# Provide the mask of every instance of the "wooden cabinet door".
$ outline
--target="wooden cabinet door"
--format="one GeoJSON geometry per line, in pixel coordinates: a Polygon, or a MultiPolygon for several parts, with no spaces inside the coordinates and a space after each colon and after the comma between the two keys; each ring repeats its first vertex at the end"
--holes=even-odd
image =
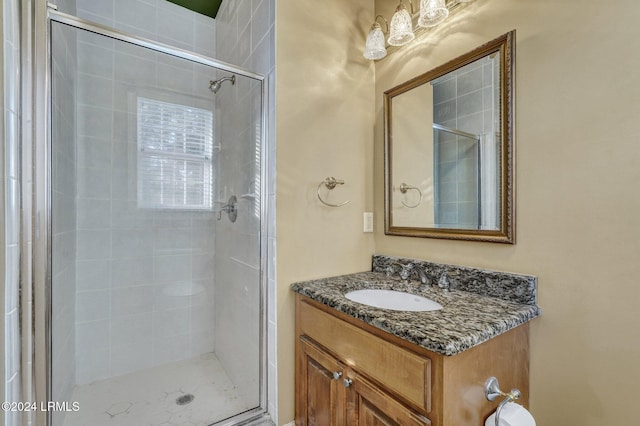
{"type": "Polygon", "coordinates": [[[343,384],[342,377],[344,366],[338,361],[315,345],[308,339],[301,337],[298,342],[296,385],[296,426],[345,426],[345,393],[346,389],[343,384]],[[340,377],[334,377],[334,373],[338,373],[340,377]]]}
{"type": "Polygon", "coordinates": [[[431,422],[425,417],[415,412],[401,404],[364,378],[351,371],[347,373],[352,382],[347,391],[347,412],[348,426],[422,426],[431,425],[431,422]]]}

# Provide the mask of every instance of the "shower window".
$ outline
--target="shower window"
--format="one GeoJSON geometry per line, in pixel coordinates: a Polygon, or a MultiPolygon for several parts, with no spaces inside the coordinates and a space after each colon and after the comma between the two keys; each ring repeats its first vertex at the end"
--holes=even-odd
{"type": "Polygon", "coordinates": [[[213,150],[213,112],[208,110],[185,105],[165,102],[143,97],[137,97],[138,184],[138,206],[142,208],[212,210],[213,150]]]}

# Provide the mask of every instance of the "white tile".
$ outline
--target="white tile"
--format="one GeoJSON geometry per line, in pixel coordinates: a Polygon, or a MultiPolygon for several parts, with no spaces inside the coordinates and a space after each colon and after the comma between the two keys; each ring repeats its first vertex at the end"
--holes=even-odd
{"type": "Polygon", "coordinates": [[[88,33],[90,38],[85,40],[100,44],[98,45],[87,42],[79,42],[77,54],[78,60],[78,72],[98,76],[109,78],[113,78],[114,64],[113,42],[104,37],[100,38],[92,33],[88,33]],[[109,40],[105,43],[103,39],[109,40]]]}
{"type": "Polygon", "coordinates": [[[110,321],[106,319],[80,323],[75,324],[76,334],[76,349],[78,354],[81,354],[86,348],[103,349],[109,348],[110,344],[110,321]]]}
{"type": "Polygon", "coordinates": [[[136,314],[140,313],[151,312],[153,307],[153,287],[149,286],[137,286],[139,287],[116,288],[111,290],[112,303],[111,316],[113,318],[136,314]]]}
{"type": "Polygon", "coordinates": [[[109,318],[110,295],[108,290],[98,290],[96,291],[79,292],[76,296],[76,322],[86,322],[109,318]]]}
{"type": "Polygon", "coordinates": [[[128,345],[145,342],[151,345],[153,328],[152,314],[149,313],[114,318],[111,322],[111,344],[115,346],[128,345]]]}
{"type": "MultiPolygon", "coordinates": [[[[269,5],[268,0],[264,0],[259,3],[251,20],[251,38],[252,48],[255,50],[262,39],[264,39],[268,34],[269,29],[272,24],[270,20],[269,5]]],[[[268,51],[270,49],[264,49],[268,51]]]]}
{"type": "Polygon", "coordinates": [[[79,198],[77,201],[77,225],[78,229],[106,229],[111,228],[111,201],[109,200],[79,198]]]}
{"type": "Polygon", "coordinates": [[[109,230],[77,230],[77,260],[106,259],[110,257],[111,253],[111,234],[109,230]]]}
{"type": "Polygon", "coordinates": [[[195,29],[194,50],[197,53],[212,57],[215,57],[215,50],[216,36],[215,21],[209,18],[203,19],[200,17],[196,17],[195,29]]]}
{"type": "Polygon", "coordinates": [[[158,64],[157,73],[157,77],[158,85],[166,89],[186,94],[191,94],[193,73],[192,69],[185,69],[186,63],[178,67],[171,66],[163,64],[158,64]]]}
{"type": "MultiPolygon", "coordinates": [[[[98,380],[105,379],[110,376],[110,349],[101,349],[89,347],[85,347],[81,353],[76,354],[77,363],[76,368],[76,380],[78,385],[88,384],[98,380]]],[[[77,401],[77,399],[72,400],[77,401]]]]}
{"type": "Polygon", "coordinates": [[[213,246],[213,231],[210,235],[206,235],[202,230],[194,231],[187,228],[172,229],[158,228],[154,232],[154,252],[158,255],[166,255],[174,253],[179,250],[207,248],[213,246]]]}
{"type": "Polygon", "coordinates": [[[194,13],[187,9],[168,2],[164,2],[159,5],[157,12],[157,16],[158,28],[161,28],[163,36],[189,46],[193,51],[194,39],[194,13]]]}
{"type": "Polygon", "coordinates": [[[78,168],[77,173],[77,185],[78,197],[89,199],[102,199],[107,200],[111,198],[111,176],[109,168],[78,168]]]}
{"type": "Polygon", "coordinates": [[[96,168],[103,169],[111,167],[111,141],[107,138],[96,138],[84,136],[78,138],[77,147],[77,161],[78,167],[85,168],[96,168]]]}
{"type": "Polygon", "coordinates": [[[251,0],[240,0],[235,2],[237,3],[235,15],[236,15],[234,19],[237,23],[237,30],[239,34],[243,32],[251,23],[251,16],[253,12],[251,0]]]}
{"type": "Polygon", "coordinates": [[[77,287],[78,291],[107,289],[111,287],[111,261],[108,259],[97,259],[93,260],[78,260],[76,269],[77,273],[77,287]]]}
{"type": "Polygon", "coordinates": [[[132,258],[114,259],[112,262],[112,284],[114,288],[119,287],[127,287],[148,284],[153,284],[153,266],[154,262],[152,257],[139,257],[137,258],[132,258]]]}
{"type": "Polygon", "coordinates": [[[156,83],[156,64],[154,61],[155,55],[136,49],[133,53],[138,56],[117,52],[115,56],[115,68],[114,75],[116,80],[126,83],[135,84],[143,84],[147,86],[154,86],[156,83]]]}
{"type": "Polygon", "coordinates": [[[190,344],[190,348],[191,356],[197,356],[206,353],[215,351],[215,336],[213,332],[207,331],[206,332],[194,333],[190,335],[191,340],[190,344]]]}
{"type": "Polygon", "coordinates": [[[128,170],[113,170],[111,176],[111,198],[114,200],[127,200],[129,201],[136,200],[137,194],[137,177],[134,170],[131,166],[128,170]]]}
{"type": "Polygon", "coordinates": [[[124,25],[138,29],[135,34],[140,34],[140,32],[156,33],[157,29],[157,14],[153,5],[137,0],[115,0],[114,15],[114,19],[117,28],[124,25]]]}
{"type": "Polygon", "coordinates": [[[146,229],[131,229],[127,230],[112,230],[112,255],[114,259],[117,258],[146,257],[152,254],[153,246],[153,231],[146,229]]]}
{"type": "Polygon", "coordinates": [[[259,40],[256,45],[253,51],[252,57],[252,61],[251,65],[253,69],[260,73],[264,74],[268,73],[272,66],[270,61],[272,57],[269,48],[271,42],[271,38],[268,33],[267,36],[259,40]]]}
{"type": "Polygon", "coordinates": [[[152,214],[147,210],[138,208],[136,200],[132,200],[112,199],[112,223],[113,229],[127,229],[148,227],[150,222],[152,219],[152,214]]]}
{"type": "Polygon", "coordinates": [[[197,254],[192,256],[192,268],[191,272],[193,280],[213,280],[214,274],[214,254],[197,254]]]}
{"type": "Polygon", "coordinates": [[[119,375],[132,372],[141,369],[150,367],[152,358],[152,349],[150,345],[146,343],[136,343],[136,344],[117,346],[112,347],[111,352],[111,375],[119,375]]]}
{"type": "Polygon", "coordinates": [[[189,336],[188,334],[182,334],[154,341],[153,345],[154,355],[154,365],[160,365],[186,359],[190,357],[189,336]]]}
{"type": "Polygon", "coordinates": [[[112,20],[114,12],[114,0],[102,0],[98,1],[92,0],[76,0],[76,3],[78,11],[78,16],[82,17],[84,11],[86,12],[104,17],[112,20]]]}
{"type": "Polygon", "coordinates": [[[190,317],[191,315],[191,326],[190,333],[196,333],[209,332],[213,335],[215,317],[214,306],[211,304],[207,304],[205,305],[195,306],[191,308],[190,317]]]}
{"type": "Polygon", "coordinates": [[[89,136],[101,139],[111,139],[112,111],[110,108],[103,108],[85,105],[77,107],[78,114],[77,119],[77,130],[79,136],[89,136]]]}
{"type": "Polygon", "coordinates": [[[167,337],[189,334],[191,317],[189,308],[181,308],[158,311],[153,312],[154,333],[154,341],[163,341],[167,337]]]}
{"type": "Polygon", "coordinates": [[[80,105],[86,105],[107,108],[111,108],[113,103],[113,80],[108,77],[103,77],[80,73],[77,76],[77,103],[80,105]]]}
{"type": "Polygon", "coordinates": [[[182,256],[163,256],[155,258],[154,267],[154,281],[159,283],[164,282],[191,282],[191,256],[187,255],[182,256]]]}

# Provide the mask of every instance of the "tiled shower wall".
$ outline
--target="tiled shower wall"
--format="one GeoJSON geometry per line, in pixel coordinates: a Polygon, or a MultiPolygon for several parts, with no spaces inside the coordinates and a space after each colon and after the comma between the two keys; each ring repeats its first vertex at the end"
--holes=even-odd
{"type": "MultiPolygon", "coordinates": [[[[493,83],[499,70],[498,63],[487,57],[457,70],[438,80],[434,85],[434,122],[455,129],[489,138],[493,141],[497,127],[494,122],[495,112],[499,105],[498,87],[493,83]]],[[[437,134],[437,174],[436,179],[440,196],[435,207],[437,218],[436,222],[449,227],[457,227],[474,228],[478,226],[478,177],[477,173],[478,151],[475,140],[440,131],[437,134]]]]}
{"type": "MultiPolygon", "coordinates": [[[[239,92],[235,99],[230,92],[219,92],[216,102],[224,122],[234,122],[233,126],[222,126],[222,143],[219,186],[227,188],[227,193],[250,194],[241,199],[239,217],[235,224],[222,219],[216,229],[216,353],[241,395],[257,403],[258,393],[260,329],[260,251],[260,209],[259,198],[250,198],[251,194],[259,195],[260,180],[259,163],[261,156],[267,155],[271,162],[266,169],[274,171],[275,148],[269,143],[266,153],[260,150],[262,125],[259,86],[255,84],[249,93],[239,92]],[[250,117],[236,118],[252,99],[254,103],[249,105],[250,117]]],[[[225,0],[216,19],[217,58],[265,75],[272,96],[275,65],[274,54],[274,27],[275,5],[274,0],[250,1],[235,1],[225,0]]],[[[275,269],[275,238],[268,244],[272,248],[268,255],[271,274],[275,269]]],[[[275,316],[270,315],[268,327],[270,343],[275,344],[275,316]]],[[[270,207],[275,206],[275,192],[273,185],[267,189],[270,207]]],[[[269,354],[271,378],[275,378],[275,352],[269,354]]],[[[271,404],[275,399],[275,389],[272,385],[269,390],[271,404]]],[[[275,276],[271,275],[269,288],[275,288],[275,276]]],[[[271,226],[270,235],[275,237],[275,228],[271,226]]],[[[275,406],[270,406],[270,412],[275,413],[275,406]]],[[[274,302],[274,295],[270,294],[269,301],[274,302]]],[[[267,122],[272,122],[274,115],[270,115],[267,122]]],[[[270,136],[266,139],[272,143],[274,139],[270,136]]]]}
{"type": "MultiPolygon", "coordinates": [[[[2,44],[3,88],[2,105],[3,116],[0,122],[0,130],[4,139],[3,150],[0,154],[0,169],[2,173],[0,195],[3,201],[0,205],[3,209],[0,216],[3,220],[0,232],[0,239],[4,279],[3,294],[0,300],[4,302],[0,323],[3,327],[0,337],[3,337],[2,359],[4,362],[0,370],[5,373],[1,376],[3,401],[20,401],[20,346],[19,323],[19,287],[20,219],[19,130],[20,122],[19,99],[19,53],[18,0],[3,0],[2,5],[2,27],[0,40],[2,44]]],[[[20,424],[20,412],[4,411],[4,426],[16,426],[20,424]]]]}
{"type": "MultiPolygon", "coordinates": [[[[188,96],[175,98],[176,103],[194,96],[213,109],[213,101],[207,87],[210,76],[180,60],[81,31],[78,36],[78,192],[76,330],[77,383],[84,383],[192,356],[213,350],[213,303],[214,213],[139,209],[136,200],[137,183],[135,171],[136,147],[134,111],[136,95],[165,97],[177,92],[188,96]],[[196,290],[192,296],[175,296],[189,290],[196,290]]],[[[96,1],[78,0],[78,16],[208,55],[214,51],[214,21],[167,2],[96,1]]]]}
{"type": "Polygon", "coordinates": [[[153,40],[181,48],[211,57],[215,57],[215,25],[213,19],[186,9],[164,0],[77,0],[77,15],[82,18],[153,40]]]}

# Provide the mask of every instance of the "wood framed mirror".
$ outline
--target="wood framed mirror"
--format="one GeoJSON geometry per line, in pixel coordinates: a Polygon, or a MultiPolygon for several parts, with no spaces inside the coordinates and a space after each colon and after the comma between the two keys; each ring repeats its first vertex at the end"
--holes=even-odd
{"type": "Polygon", "coordinates": [[[384,92],[385,157],[385,234],[390,235],[515,243],[514,85],[515,29],[451,61],[384,92]]]}

